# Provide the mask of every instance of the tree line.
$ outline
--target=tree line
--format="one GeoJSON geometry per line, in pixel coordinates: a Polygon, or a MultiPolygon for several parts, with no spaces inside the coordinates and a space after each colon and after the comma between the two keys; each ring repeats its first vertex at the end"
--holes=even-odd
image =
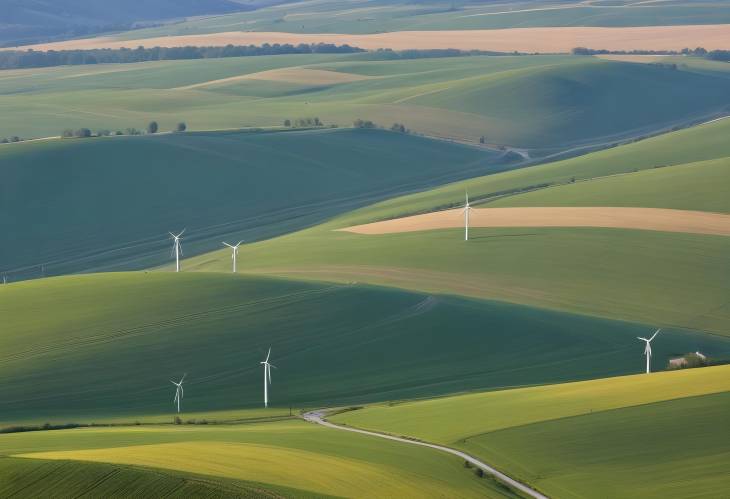
{"type": "MultiPolygon", "coordinates": [[[[156,134],[159,130],[159,124],[155,121],[151,121],[144,131],[133,127],[126,128],[125,130],[118,130],[114,132],[107,129],[98,130],[95,134],[91,129],[83,127],[75,130],[73,129],[64,129],[61,135],[62,138],[80,138],[99,137],[115,135],[117,136],[126,135],[141,135],[145,133],[150,134],[156,134]]],[[[179,122],[175,127],[173,131],[178,132],[183,132],[187,130],[187,126],[185,122],[179,122]]]]}
{"type": "Polygon", "coordinates": [[[0,69],[15,69],[45,67],[68,65],[78,65],[116,63],[129,63],[166,60],[180,60],[271,55],[292,54],[337,53],[349,53],[364,52],[362,48],[353,47],[347,44],[339,45],[323,43],[313,44],[265,44],[259,46],[251,45],[212,47],[187,46],[183,47],[155,47],[147,48],[140,46],[135,49],[130,48],[47,51],[36,51],[31,49],[23,51],[0,51],[0,69]]]}
{"type": "Polygon", "coordinates": [[[709,51],[702,47],[698,47],[693,49],[687,48],[678,51],[676,50],[629,50],[631,51],[619,50],[593,49],[583,47],[576,47],[572,49],[572,54],[577,55],[690,55],[702,57],[713,60],[730,62],[730,50],[715,50],[709,51]]]}

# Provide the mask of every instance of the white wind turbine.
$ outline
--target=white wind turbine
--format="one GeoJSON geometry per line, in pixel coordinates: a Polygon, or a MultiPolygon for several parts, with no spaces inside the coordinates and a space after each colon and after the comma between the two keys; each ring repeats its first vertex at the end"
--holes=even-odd
{"type": "Polygon", "coordinates": [[[646,343],[646,344],[644,353],[646,357],[646,373],[650,373],[650,360],[652,355],[651,342],[659,333],[662,329],[657,329],[650,339],[642,337],[636,337],[646,343]]]}
{"type": "Polygon", "coordinates": [[[237,269],[237,257],[239,246],[244,242],[243,240],[238,242],[235,246],[229,244],[225,242],[222,244],[232,249],[233,271],[233,273],[236,273],[237,269]]]}
{"type": "Polygon", "coordinates": [[[264,366],[264,397],[265,407],[268,407],[268,385],[271,384],[271,373],[270,368],[272,367],[277,368],[274,365],[269,363],[270,354],[271,352],[271,347],[270,347],[265,361],[259,363],[264,366]]]}
{"type": "Polygon", "coordinates": [[[177,412],[180,413],[180,404],[182,397],[183,399],[184,391],[182,385],[186,375],[185,373],[179,382],[177,382],[170,380],[171,383],[176,386],[176,391],[175,396],[173,402],[177,404],[177,412]]]}
{"type": "Polygon", "coordinates": [[[464,215],[465,229],[465,241],[468,241],[469,237],[469,215],[472,210],[469,201],[468,192],[464,194],[466,198],[465,206],[463,211],[464,215]]]}
{"type": "Polygon", "coordinates": [[[183,229],[180,233],[176,235],[171,232],[169,232],[174,240],[173,248],[171,254],[175,257],[176,261],[176,272],[180,272],[180,256],[182,256],[182,251],[180,241],[182,235],[186,229],[183,229]]]}

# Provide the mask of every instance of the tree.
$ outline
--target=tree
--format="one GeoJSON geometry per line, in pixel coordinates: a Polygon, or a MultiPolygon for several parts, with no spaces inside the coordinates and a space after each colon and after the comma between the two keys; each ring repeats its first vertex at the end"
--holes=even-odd
{"type": "Polygon", "coordinates": [[[149,134],[153,134],[157,133],[159,126],[158,128],[158,123],[155,121],[153,121],[149,123],[147,127],[147,131],[149,134]]]}
{"type": "Polygon", "coordinates": [[[74,136],[74,133],[72,129],[65,129],[62,133],[62,137],[65,138],[70,138],[74,136]]]}
{"type": "Polygon", "coordinates": [[[103,129],[98,131],[97,132],[97,136],[101,137],[104,136],[110,136],[111,134],[110,130],[103,129]]]}
{"type": "Polygon", "coordinates": [[[284,122],[284,126],[287,127],[291,127],[291,121],[290,119],[286,119],[284,122]]]}
{"type": "Polygon", "coordinates": [[[391,128],[391,131],[393,131],[401,133],[406,133],[407,131],[406,127],[402,124],[396,123],[394,123],[391,128]]]}
{"type": "Polygon", "coordinates": [[[486,142],[486,138],[485,136],[481,136],[479,140],[480,145],[481,144],[485,144],[486,142]]]}
{"type": "Polygon", "coordinates": [[[375,124],[372,121],[368,120],[356,119],[353,124],[355,128],[375,128],[375,124]]]}
{"type": "Polygon", "coordinates": [[[484,476],[484,472],[481,468],[477,467],[478,468],[475,468],[474,472],[477,477],[481,478],[484,476]]]}
{"type": "Polygon", "coordinates": [[[10,141],[15,143],[16,142],[20,142],[21,140],[19,136],[11,136],[10,141]]]}
{"type": "Polygon", "coordinates": [[[79,138],[86,138],[91,137],[91,130],[87,128],[80,128],[74,132],[74,135],[79,138]]]}
{"type": "Polygon", "coordinates": [[[186,131],[187,127],[186,123],[185,122],[181,122],[177,124],[176,129],[177,132],[182,132],[186,131]]]}
{"type": "Polygon", "coordinates": [[[314,120],[314,125],[317,126],[322,126],[322,123],[318,117],[315,117],[314,120]]]}

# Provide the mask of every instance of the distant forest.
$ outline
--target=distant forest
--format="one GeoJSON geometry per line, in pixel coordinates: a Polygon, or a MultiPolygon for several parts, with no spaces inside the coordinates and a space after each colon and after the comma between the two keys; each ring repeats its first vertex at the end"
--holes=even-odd
{"type": "Polygon", "coordinates": [[[364,52],[363,49],[351,46],[320,43],[318,44],[271,44],[240,46],[229,45],[222,47],[200,47],[192,46],[164,48],[166,47],[105,49],[49,51],[0,51],[0,69],[13,69],[47,67],[66,65],[79,65],[113,63],[129,63],[166,60],[179,60],[270,55],[328,53],[349,53],[364,52]]]}

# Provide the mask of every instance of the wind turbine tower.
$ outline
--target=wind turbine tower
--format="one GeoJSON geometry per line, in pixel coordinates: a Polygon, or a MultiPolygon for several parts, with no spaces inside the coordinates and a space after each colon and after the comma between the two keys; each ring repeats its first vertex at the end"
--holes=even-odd
{"type": "Polygon", "coordinates": [[[232,249],[233,270],[233,274],[237,272],[237,257],[239,246],[245,241],[239,241],[235,246],[229,244],[225,242],[222,244],[232,249]]]}
{"type": "Polygon", "coordinates": [[[170,380],[172,384],[176,386],[176,391],[175,396],[173,401],[177,406],[177,412],[180,413],[180,404],[184,394],[184,391],[182,387],[183,382],[186,376],[185,373],[179,382],[177,382],[170,380]]]}
{"type": "Polygon", "coordinates": [[[652,355],[651,342],[659,333],[662,329],[657,329],[650,339],[642,337],[637,337],[637,339],[644,341],[646,344],[644,353],[646,357],[646,373],[650,373],[650,360],[652,355]]]}
{"type": "Polygon", "coordinates": [[[271,351],[271,347],[270,347],[265,361],[259,363],[264,366],[264,397],[265,407],[268,407],[268,387],[271,383],[271,367],[277,368],[274,365],[269,363],[269,360],[271,351]]]}
{"type": "Polygon", "coordinates": [[[472,211],[469,201],[468,192],[465,195],[466,198],[465,205],[463,212],[464,213],[465,231],[465,241],[469,241],[469,221],[470,211],[472,211]]]}
{"type": "Polygon", "coordinates": [[[176,260],[176,272],[180,272],[180,256],[182,256],[182,251],[180,241],[182,234],[186,231],[183,229],[180,233],[176,235],[171,232],[170,233],[174,241],[172,252],[172,256],[174,256],[176,260]]]}

